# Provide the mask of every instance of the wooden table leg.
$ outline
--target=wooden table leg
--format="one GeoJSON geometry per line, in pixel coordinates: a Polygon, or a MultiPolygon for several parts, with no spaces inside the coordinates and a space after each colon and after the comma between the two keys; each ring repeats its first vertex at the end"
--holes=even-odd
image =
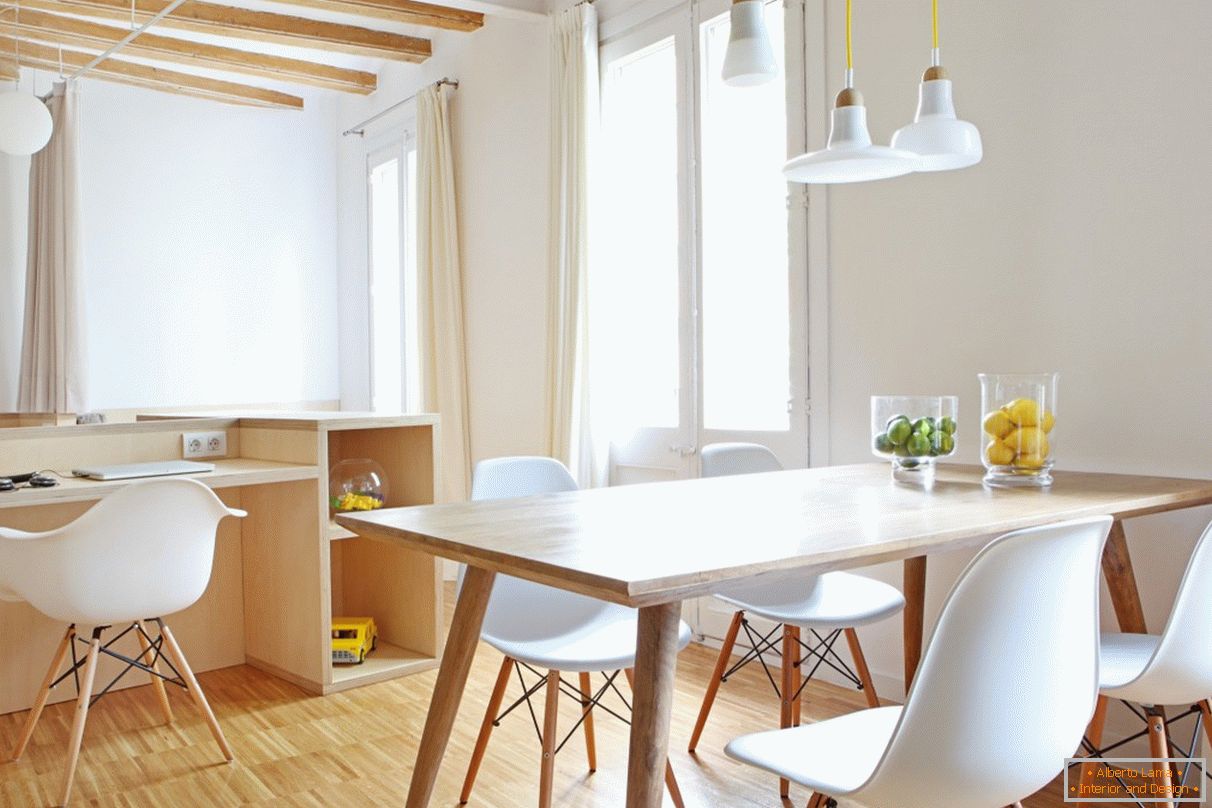
{"type": "Polygon", "coordinates": [[[1121,632],[1128,633],[1147,633],[1145,620],[1122,521],[1117,519],[1112,525],[1105,547],[1102,562],[1103,573],[1108,586],[1112,602],[1121,632]]]}
{"type": "Polygon", "coordinates": [[[632,721],[630,741],[626,807],[631,808],[659,808],[663,797],[678,642],[681,602],[676,602],[641,608],[639,612],[632,721]]]}
{"type": "Polygon", "coordinates": [[[425,808],[429,804],[439,769],[459,707],[466,682],[480,636],[480,632],[496,572],[469,566],[466,572],[440,666],[436,683],[417,755],[406,803],[406,808],[425,808]]]}
{"type": "Polygon", "coordinates": [[[907,695],[921,659],[924,631],[924,605],[927,571],[927,559],[924,555],[903,560],[903,592],[906,602],[903,617],[904,688],[907,695]]]}

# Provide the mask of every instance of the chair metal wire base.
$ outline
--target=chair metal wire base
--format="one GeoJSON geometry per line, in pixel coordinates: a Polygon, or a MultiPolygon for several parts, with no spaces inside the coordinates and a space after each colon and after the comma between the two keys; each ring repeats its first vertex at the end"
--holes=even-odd
{"type": "MultiPolygon", "coordinates": [[[[857,673],[832,649],[843,633],[843,629],[837,629],[823,636],[814,629],[808,629],[815,641],[812,645],[800,639],[796,639],[804,655],[793,662],[793,667],[803,669],[806,664],[815,660],[810,669],[803,671],[800,685],[791,700],[799,699],[803,691],[822,665],[826,665],[848,680],[860,691],[866,688],[857,673]]],[[[720,681],[725,682],[733,675],[756,660],[761,665],[776,695],[782,700],[781,690],[764,655],[769,652],[781,660],[782,652],[779,646],[785,624],[777,624],[764,636],[754,629],[747,618],[742,618],[741,627],[749,641],[749,648],[741,658],[721,675],[720,681]]]]}
{"type": "MultiPolygon", "coordinates": [[[[1164,719],[1168,750],[1172,757],[1187,759],[1198,759],[1195,753],[1198,749],[1200,732],[1203,728],[1203,716],[1199,705],[1192,705],[1185,712],[1164,719]],[[1195,716],[1190,745],[1185,749],[1174,740],[1169,732],[1169,727],[1193,715],[1195,716]]],[[[1070,769],[1081,766],[1091,759],[1100,760],[1107,758],[1111,752],[1148,735],[1149,717],[1145,711],[1130,703],[1116,700],[1141,720],[1146,725],[1145,729],[1107,746],[1096,748],[1084,735],[1081,746],[1088,754],[1068,765],[1070,769]]],[[[1177,786],[1185,786],[1193,767],[1188,765],[1177,779],[1177,786]]],[[[1127,783],[1119,776],[1114,777],[1126,793],[1130,793],[1127,783]]],[[[1145,808],[1155,802],[1134,800],[1132,804],[1145,808]]],[[[1204,777],[1212,782],[1212,771],[1201,771],[1204,777]]]]}
{"type": "MultiPolygon", "coordinates": [[[[615,683],[621,671],[601,672],[606,682],[586,700],[579,687],[570,683],[561,676],[559,687],[560,693],[576,702],[582,709],[581,716],[555,748],[556,755],[580,728],[591,712],[599,709],[630,726],[630,718],[619,713],[602,703],[602,699],[613,690],[630,714],[631,704],[615,683]]],[[[543,732],[531,698],[547,685],[546,675],[524,663],[515,661],[513,665],[524,693],[493,720],[493,726],[498,728],[503,719],[523,704],[527,707],[539,742],[543,743],[543,732]],[[524,669],[537,677],[538,681],[532,685],[528,684],[523,674],[524,669]]]]}
{"type": "MultiPolygon", "coordinates": [[[[155,622],[162,630],[154,640],[138,622],[133,623],[103,645],[98,646],[98,652],[125,663],[125,667],[102,689],[90,697],[89,706],[93,706],[134,668],[188,691],[188,687],[180,673],[163,652],[163,625],[160,618],[152,618],[145,622],[155,622]],[[136,659],[112,650],[111,646],[129,634],[134,629],[146,642],[148,646],[136,659]],[[162,661],[172,672],[172,676],[161,673],[155,666],[162,661]],[[146,664],[140,661],[150,651],[153,658],[146,664]]],[[[88,663],[89,653],[79,658],[76,652],[75,641],[89,648],[93,641],[99,639],[112,626],[98,626],[93,629],[92,640],[84,640],[77,635],[73,636],[74,641],[71,645],[72,666],[50,684],[52,690],[68,678],[72,677],[78,699],[80,691],[79,671],[88,663]]]]}

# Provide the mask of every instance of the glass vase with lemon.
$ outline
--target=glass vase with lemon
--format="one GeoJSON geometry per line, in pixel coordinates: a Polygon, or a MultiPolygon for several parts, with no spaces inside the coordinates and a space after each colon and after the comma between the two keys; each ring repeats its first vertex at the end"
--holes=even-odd
{"type": "Polygon", "coordinates": [[[984,480],[987,484],[1003,486],[1047,486],[1051,484],[1056,443],[1057,395],[1058,373],[1038,374],[979,374],[982,391],[982,442],[981,459],[987,471],[984,480]]]}

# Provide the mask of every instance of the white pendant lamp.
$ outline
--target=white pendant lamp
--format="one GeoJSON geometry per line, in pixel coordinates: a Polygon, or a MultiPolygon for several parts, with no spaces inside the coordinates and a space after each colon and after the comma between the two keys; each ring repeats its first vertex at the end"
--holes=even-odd
{"type": "Polygon", "coordinates": [[[852,24],[852,0],[846,0],[846,86],[837,96],[832,114],[829,140],[825,149],[807,153],[791,160],[784,166],[783,172],[788,181],[813,184],[832,184],[871,181],[904,175],[916,170],[916,157],[913,153],[872,143],[862,96],[854,87],[853,76],[852,24]]]}
{"type": "Polygon", "coordinates": [[[939,171],[966,168],[981,161],[983,154],[980,132],[974,124],[957,118],[952,98],[952,85],[940,63],[938,37],[938,0],[933,0],[933,35],[932,66],[926,70],[919,88],[919,101],[914,122],[898,130],[892,138],[892,146],[913,152],[919,156],[917,171],[939,171]]]}
{"type": "MultiPolygon", "coordinates": [[[[19,91],[20,77],[20,40],[15,39],[14,59],[17,78],[11,91],[0,92],[0,151],[15,156],[26,156],[34,154],[46,146],[52,134],[53,122],[45,103],[32,94],[24,94],[19,91]]],[[[15,9],[19,24],[20,6],[15,9]]]]}
{"type": "Polygon", "coordinates": [[[764,0],[734,0],[730,13],[730,35],[721,76],[726,84],[740,87],[760,85],[771,80],[779,73],[764,16],[764,0]]]}

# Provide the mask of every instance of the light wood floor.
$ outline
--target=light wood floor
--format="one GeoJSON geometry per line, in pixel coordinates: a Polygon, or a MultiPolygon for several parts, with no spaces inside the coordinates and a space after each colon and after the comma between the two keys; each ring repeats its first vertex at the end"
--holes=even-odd
{"type": "MultiPolygon", "coordinates": [[[[149,687],[134,688],[108,696],[91,711],[76,783],[75,804],[107,806],[323,806],[327,808],[402,805],[435,674],[430,673],[321,698],[243,665],[199,676],[238,759],[226,766],[183,690],[169,688],[177,720],[173,726],[163,726],[149,687]]],[[[725,758],[721,749],[732,736],[778,724],[778,704],[760,667],[751,666],[723,686],[696,757],[685,748],[716,653],[694,644],[680,656],[671,756],[688,806],[779,806],[775,779],[725,758]]],[[[602,713],[597,718],[598,772],[588,776],[582,734],[572,738],[557,759],[554,804],[574,808],[623,805],[625,790],[627,727],[602,713]]],[[[502,808],[533,805],[537,794],[540,747],[524,707],[507,718],[495,732],[470,805],[502,808]]],[[[66,703],[49,707],[22,762],[0,764],[0,806],[50,806],[59,787],[73,707],[66,703]]],[[[500,660],[500,654],[482,645],[435,794],[434,806],[456,806],[467,761],[500,660]]],[[[825,718],[866,706],[861,694],[826,684],[811,684],[804,718],[825,718]]],[[[0,758],[6,758],[26,714],[0,715],[0,758]]],[[[1063,805],[1057,785],[1025,802],[1026,808],[1050,808],[1063,805]]],[[[559,715],[562,729],[572,727],[577,710],[568,702],[559,715]]],[[[802,808],[810,794],[793,786],[793,804],[802,808]]],[[[506,703],[521,693],[515,682],[506,703]]]]}

